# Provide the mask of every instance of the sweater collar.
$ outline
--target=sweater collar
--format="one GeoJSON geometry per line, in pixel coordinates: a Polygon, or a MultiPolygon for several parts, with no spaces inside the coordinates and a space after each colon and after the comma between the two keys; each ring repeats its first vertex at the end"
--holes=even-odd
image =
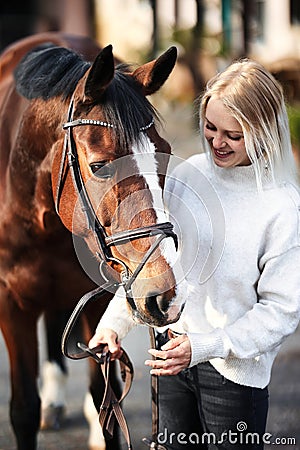
{"type": "MultiPolygon", "coordinates": [[[[220,183],[225,187],[231,190],[257,190],[257,185],[255,171],[253,165],[245,166],[239,166],[228,168],[222,168],[218,166],[212,161],[208,163],[212,165],[212,169],[211,174],[212,178],[215,182],[220,183]]],[[[262,184],[264,188],[271,185],[270,175],[267,170],[263,174],[262,184]]]]}

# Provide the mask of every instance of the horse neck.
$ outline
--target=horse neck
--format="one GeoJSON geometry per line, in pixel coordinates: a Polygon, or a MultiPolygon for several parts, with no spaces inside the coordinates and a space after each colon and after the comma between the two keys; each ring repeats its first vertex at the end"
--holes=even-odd
{"type": "Polygon", "coordinates": [[[51,196],[51,183],[50,176],[52,164],[53,153],[54,144],[60,141],[63,142],[64,133],[62,129],[62,125],[66,118],[67,110],[67,104],[57,99],[59,98],[54,98],[47,101],[39,99],[34,100],[29,103],[23,115],[15,142],[11,149],[10,156],[10,160],[7,172],[7,184],[6,195],[9,202],[13,200],[19,213],[25,218],[26,214],[31,214],[28,204],[33,208],[50,209],[53,204],[53,200],[51,196]]]}
{"type": "MultiPolygon", "coordinates": [[[[28,128],[30,127],[30,134],[35,139],[34,154],[35,157],[43,159],[51,150],[54,143],[60,139],[63,139],[64,133],[62,126],[65,121],[66,121],[68,104],[62,101],[58,96],[45,101],[40,99],[33,101],[28,111],[28,119],[31,123],[28,128]]],[[[26,134],[29,130],[25,130],[26,134]]]]}

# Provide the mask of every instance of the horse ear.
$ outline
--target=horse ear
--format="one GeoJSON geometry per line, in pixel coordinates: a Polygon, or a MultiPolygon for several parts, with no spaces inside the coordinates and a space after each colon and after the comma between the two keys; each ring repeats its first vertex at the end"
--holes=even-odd
{"type": "Polygon", "coordinates": [[[112,50],[112,45],[108,45],[107,47],[103,48],[96,58],[89,71],[88,76],[86,80],[84,89],[85,97],[90,100],[95,101],[100,100],[103,93],[110,83],[113,78],[114,74],[114,60],[112,50]]]}
{"type": "Polygon", "coordinates": [[[157,59],[145,64],[141,66],[133,72],[133,76],[137,82],[141,85],[144,95],[150,95],[157,91],[165,82],[172,71],[175,65],[177,57],[177,51],[176,47],[172,46],[164,53],[157,59]]]}

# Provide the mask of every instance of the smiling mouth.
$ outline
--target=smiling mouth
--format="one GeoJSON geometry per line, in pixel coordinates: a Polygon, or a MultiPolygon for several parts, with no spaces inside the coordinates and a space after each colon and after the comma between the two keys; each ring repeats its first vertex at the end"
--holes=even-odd
{"type": "Polygon", "coordinates": [[[224,151],[216,150],[214,147],[214,153],[218,158],[223,159],[227,158],[227,157],[235,152],[232,151],[224,151]]]}

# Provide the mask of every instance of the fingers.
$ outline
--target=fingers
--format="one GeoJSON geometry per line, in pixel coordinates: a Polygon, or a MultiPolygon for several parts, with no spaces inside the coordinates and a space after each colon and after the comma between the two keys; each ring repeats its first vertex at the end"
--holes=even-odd
{"type": "Polygon", "coordinates": [[[151,375],[164,376],[173,376],[178,374],[185,368],[180,365],[176,366],[174,366],[170,368],[161,368],[151,369],[150,372],[151,375]]]}
{"type": "Polygon", "coordinates": [[[166,343],[163,347],[162,345],[162,350],[150,349],[149,353],[157,359],[153,360],[146,360],[144,365],[151,367],[150,373],[154,375],[176,375],[181,371],[189,366],[191,358],[191,348],[189,340],[186,335],[171,340],[166,343]]]}
{"type": "Polygon", "coordinates": [[[95,335],[92,338],[89,342],[88,347],[92,348],[96,347],[100,345],[105,345],[104,351],[109,351],[111,355],[111,359],[119,359],[123,352],[121,348],[121,344],[118,340],[117,334],[112,330],[107,328],[103,328],[96,331],[95,335]]]}
{"type": "Polygon", "coordinates": [[[165,358],[167,359],[146,360],[144,365],[151,367],[150,374],[155,375],[175,375],[182,371],[183,369],[187,368],[189,364],[189,360],[185,358],[165,358]]]}
{"type": "Polygon", "coordinates": [[[186,341],[186,339],[188,339],[186,335],[181,335],[177,337],[169,340],[169,341],[160,348],[163,350],[169,350],[178,347],[181,343],[186,341]]]}

